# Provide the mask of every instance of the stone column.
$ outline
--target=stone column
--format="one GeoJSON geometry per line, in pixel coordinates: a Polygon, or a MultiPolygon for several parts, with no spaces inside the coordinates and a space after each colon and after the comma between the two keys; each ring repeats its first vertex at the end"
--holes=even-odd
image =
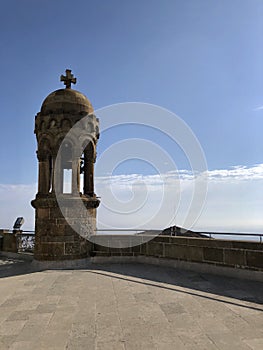
{"type": "MultiPolygon", "coordinates": [[[[63,192],[63,171],[61,157],[59,154],[56,159],[56,166],[54,166],[54,180],[54,188],[58,194],[64,193],[63,192]]],[[[54,190],[53,192],[55,192],[54,190]]]]}
{"type": "Polygon", "coordinates": [[[49,192],[50,186],[50,178],[49,163],[48,159],[43,160],[42,158],[39,162],[39,166],[38,183],[38,192],[43,194],[47,194],[49,192]]]}
{"type": "Polygon", "coordinates": [[[74,158],[72,161],[72,194],[75,195],[79,195],[80,189],[80,181],[79,176],[80,178],[79,165],[79,159],[74,158]]]}
{"type": "Polygon", "coordinates": [[[94,181],[93,177],[94,171],[94,165],[93,161],[89,159],[88,161],[85,161],[84,166],[84,194],[91,196],[93,196],[94,192],[94,181]]]}

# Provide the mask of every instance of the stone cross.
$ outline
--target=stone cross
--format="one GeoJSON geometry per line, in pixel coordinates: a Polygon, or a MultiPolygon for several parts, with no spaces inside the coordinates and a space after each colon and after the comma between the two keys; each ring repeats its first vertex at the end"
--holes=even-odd
{"type": "Polygon", "coordinates": [[[74,77],[72,73],[71,75],[71,70],[67,69],[66,70],[66,75],[61,75],[60,80],[61,81],[63,81],[66,86],[67,89],[70,89],[71,87],[71,83],[76,84],[77,79],[75,78],[74,77]]]}

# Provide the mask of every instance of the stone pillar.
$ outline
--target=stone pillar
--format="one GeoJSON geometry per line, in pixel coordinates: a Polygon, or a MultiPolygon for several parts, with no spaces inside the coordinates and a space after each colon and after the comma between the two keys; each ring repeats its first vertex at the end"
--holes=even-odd
{"type": "Polygon", "coordinates": [[[90,141],[84,152],[84,194],[92,197],[94,193],[94,150],[92,145],[90,141]]]}
{"type": "Polygon", "coordinates": [[[43,194],[47,194],[49,192],[50,186],[50,185],[49,164],[48,159],[43,160],[42,158],[39,162],[39,167],[38,186],[38,192],[43,194]]]}
{"type": "Polygon", "coordinates": [[[79,159],[73,159],[72,164],[72,194],[75,195],[79,195],[80,189],[80,181],[79,176],[80,178],[79,165],[79,159]]]}

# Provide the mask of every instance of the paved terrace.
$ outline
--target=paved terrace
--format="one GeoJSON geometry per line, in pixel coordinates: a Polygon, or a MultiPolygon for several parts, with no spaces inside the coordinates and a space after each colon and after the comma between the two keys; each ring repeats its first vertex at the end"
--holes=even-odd
{"type": "Polygon", "coordinates": [[[0,349],[24,350],[37,349],[101,349],[105,350],[162,349],[178,350],[183,349],[219,349],[226,350],[263,349],[263,283],[184,271],[172,268],[138,264],[114,264],[92,265],[85,269],[69,270],[54,270],[36,271],[32,269],[31,263],[16,259],[0,258],[0,349]]]}

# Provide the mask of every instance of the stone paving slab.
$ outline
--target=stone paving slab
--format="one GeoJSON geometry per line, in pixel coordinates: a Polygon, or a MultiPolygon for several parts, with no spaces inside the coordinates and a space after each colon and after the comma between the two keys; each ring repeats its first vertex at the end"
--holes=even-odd
{"type": "Polygon", "coordinates": [[[0,349],[23,350],[39,349],[102,350],[164,349],[201,350],[207,349],[216,350],[236,350],[263,349],[263,287],[262,283],[179,270],[172,268],[138,264],[111,264],[95,265],[87,269],[34,271],[29,262],[13,261],[1,263],[0,275],[0,349]],[[2,267],[8,266],[8,271],[2,267]]]}

